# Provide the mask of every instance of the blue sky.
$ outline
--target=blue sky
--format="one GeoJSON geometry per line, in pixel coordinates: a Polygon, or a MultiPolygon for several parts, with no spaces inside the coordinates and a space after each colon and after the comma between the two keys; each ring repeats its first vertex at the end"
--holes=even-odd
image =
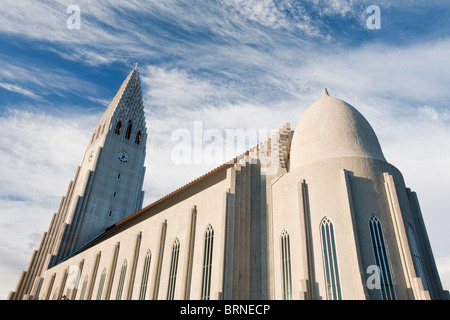
{"type": "Polygon", "coordinates": [[[322,88],[327,87],[330,94],[351,103],[368,119],[377,134],[387,160],[401,170],[408,186],[417,192],[444,287],[450,289],[449,193],[450,187],[450,1],[393,1],[277,0],[166,0],[150,1],[2,0],[0,4],[0,146],[3,162],[0,168],[0,287],[0,300],[15,287],[20,272],[27,264],[74,174],[97,122],[136,61],[139,65],[149,134],[147,150],[145,189],[148,204],[209,170],[217,164],[176,165],[170,161],[171,136],[176,129],[192,130],[195,121],[201,121],[204,129],[235,129],[276,130],[288,121],[293,129],[306,108],[321,96],[322,88]],[[381,13],[381,29],[370,30],[365,23],[370,15],[366,10],[371,5],[378,5],[381,13]],[[66,10],[71,4],[80,7],[80,29],[69,29],[66,24],[72,13],[66,10]]]}

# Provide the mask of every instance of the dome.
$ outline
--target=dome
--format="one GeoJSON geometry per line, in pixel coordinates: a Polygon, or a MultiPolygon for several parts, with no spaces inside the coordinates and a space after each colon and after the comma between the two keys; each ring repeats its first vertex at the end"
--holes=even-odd
{"type": "Polygon", "coordinates": [[[290,159],[290,170],[292,170],[306,164],[318,161],[332,158],[349,157],[360,157],[371,158],[386,161],[383,154],[377,137],[371,126],[361,113],[357,111],[354,107],[339,99],[330,96],[325,88],[322,97],[308,108],[300,120],[294,132],[291,146],[290,159]]]}

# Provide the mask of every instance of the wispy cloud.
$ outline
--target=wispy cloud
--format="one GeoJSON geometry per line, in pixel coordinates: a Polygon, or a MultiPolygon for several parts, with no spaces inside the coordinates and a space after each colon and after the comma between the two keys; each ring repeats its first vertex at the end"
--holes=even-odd
{"type": "MultiPolygon", "coordinates": [[[[0,88],[23,95],[34,100],[40,105],[44,100],[50,105],[60,104],[67,105],[54,97],[65,98],[78,96],[79,99],[83,99],[90,100],[95,103],[104,98],[100,94],[105,94],[105,90],[101,86],[101,84],[93,83],[88,80],[81,79],[74,72],[53,65],[49,61],[46,65],[39,63],[35,63],[29,58],[6,57],[5,55],[0,54],[0,59],[4,59],[10,61],[0,69],[0,88]]],[[[5,100],[0,108],[5,108],[5,100]]]]}
{"type": "Polygon", "coordinates": [[[64,113],[50,115],[47,111],[31,110],[27,107],[25,110],[11,109],[0,118],[0,146],[3,157],[7,158],[1,172],[2,182],[0,189],[0,194],[4,197],[13,196],[41,203],[40,199],[46,199],[47,196],[63,190],[73,174],[73,170],[81,161],[85,148],[98,119],[90,113],[86,115],[78,112],[64,113]]]}
{"type": "Polygon", "coordinates": [[[18,93],[34,99],[39,100],[40,98],[40,97],[29,90],[21,88],[21,87],[12,84],[1,82],[0,83],[0,87],[9,91],[16,92],[18,93]]]}
{"type": "Polygon", "coordinates": [[[80,163],[91,132],[96,125],[101,114],[83,113],[75,111],[69,112],[51,112],[37,106],[33,108],[26,106],[21,107],[16,106],[17,109],[9,109],[3,112],[0,118],[0,151],[2,155],[3,164],[0,170],[0,200],[2,204],[0,208],[0,253],[1,259],[0,298],[4,299],[10,290],[14,289],[21,270],[25,269],[32,252],[39,244],[43,231],[47,230],[51,216],[56,210],[69,182],[74,176],[74,170],[80,163]]]}
{"type": "Polygon", "coordinates": [[[450,66],[447,57],[450,53],[450,38],[444,40],[416,44],[401,48],[380,44],[369,44],[362,47],[351,49],[346,48],[334,50],[331,52],[327,51],[314,57],[308,57],[307,63],[303,70],[310,75],[312,70],[316,72],[311,80],[315,82],[327,83],[331,86],[348,91],[355,87],[359,89],[359,94],[363,93],[378,96],[384,95],[407,100],[422,101],[438,101],[442,104],[447,98],[447,84],[450,80],[450,66]]]}

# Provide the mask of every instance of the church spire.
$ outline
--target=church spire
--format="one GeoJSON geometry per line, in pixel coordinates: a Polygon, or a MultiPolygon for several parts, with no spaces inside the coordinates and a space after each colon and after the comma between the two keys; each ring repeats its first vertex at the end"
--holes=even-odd
{"type": "Polygon", "coordinates": [[[140,80],[139,72],[137,68],[137,64],[136,64],[134,69],[129,73],[127,77],[122,84],[120,88],[111,102],[105,114],[109,112],[107,111],[113,112],[120,102],[122,97],[128,92],[132,91],[138,94],[139,95],[141,95],[141,91],[140,80]]]}
{"type": "Polygon", "coordinates": [[[107,132],[103,128],[107,127],[113,130],[121,130],[126,124],[120,118],[131,117],[135,118],[135,122],[139,122],[140,126],[145,130],[144,108],[143,103],[139,72],[137,68],[137,62],[134,67],[125,79],[100,120],[99,124],[94,132],[91,140],[91,144],[95,142],[99,137],[104,139],[107,132]],[[100,130],[102,135],[98,135],[100,130]],[[119,124],[120,128],[117,127],[119,124]]]}
{"type": "Polygon", "coordinates": [[[96,127],[88,145],[81,164],[76,170],[74,179],[69,184],[66,195],[62,198],[59,208],[54,214],[48,231],[44,233],[40,246],[33,254],[27,270],[23,272],[15,291],[10,294],[10,299],[32,298],[38,294],[43,274],[47,268],[52,267],[90,243],[95,238],[104,232],[110,226],[141,209],[143,201],[144,193],[142,189],[145,172],[146,139],[147,135],[144,108],[142,97],[139,73],[136,66],[127,76],[96,127]]]}

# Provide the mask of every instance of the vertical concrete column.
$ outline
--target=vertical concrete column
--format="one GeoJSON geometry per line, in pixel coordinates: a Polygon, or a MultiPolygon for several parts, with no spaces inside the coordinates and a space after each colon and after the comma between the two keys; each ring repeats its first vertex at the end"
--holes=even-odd
{"type": "Polygon", "coordinates": [[[410,299],[420,299],[424,298],[420,291],[422,291],[418,285],[417,281],[413,280],[416,278],[414,266],[403,220],[402,213],[396,190],[396,189],[392,174],[384,173],[385,187],[391,212],[391,216],[398,248],[404,276],[407,288],[408,295],[410,299]]]}
{"type": "MultiPolygon", "coordinates": [[[[235,200],[235,195],[229,189],[226,193],[226,223],[225,232],[226,232],[224,244],[224,254],[223,273],[223,299],[230,300],[232,296],[233,276],[233,269],[234,261],[233,257],[234,241],[234,234],[235,208],[234,204],[235,200]]],[[[232,172],[235,170],[233,168],[232,172]]]]}
{"type": "Polygon", "coordinates": [[[48,286],[47,291],[45,298],[45,300],[49,300],[50,298],[50,297],[53,287],[56,276],[56,274],[54,273],[51,278],[50,282],[48,286]]]}
{"type": "Polygon", "coordinates": [[[120,242],[117,242],[115,247],[114,252],[113,259],[112,259],[109,272],[109,276],[107,284],[107,289],[105,293],[104,300],[109,300],[115,275],[115,271],[117,263],[118,256],[120,247],[120,242]]]}
{"type": "Polygon", "coordinates": [[[369,296],[365,284],[364,269],[362,263],[362,257],[360,252],[359,239],[356,222],[354,208],[352,192],[350,182],[349,172],[344,169],[340,170],[340,171],[343,195],[343,203],[346,211],[344,215],[347,226],[348,234],[348,242],[350,250],[350,254],[349,261],[351,258],[352,271],[354,278],[354,284],[355,296],[348,298],[357,299],[362,299],[367,300],[369,296]]]}
{"type": "Polygon", "coordinates": [[[314,268],[312,258],[311,236],[310,223],[309,211],[308,192],[307,185],[305,180],[301,180],[298,182],[299,206],[299,218],[300,228],[303,232],[302,234],[301,249],[303,276],[304,292],[300,295],[302,295],[304,299],[309,300],[313,299],[314,295],[314,289],[313,285],[314,281],[314,268]]]}
{"type": "Polygon", "coordinates": [[[85,260],[83,259],[79,262],[78,269],[76,269],[76,273],[77,272],[75,280],[76,281],[73,285],[70,295],[68,298],[71,300],[75,300],[77,292],[78,292],[79,280],[80,282],[82,272],[84,265],[85,260]]]}
{"type": "Polygon", "coordinates": [[[237,299],[238,297],[239,289],[238,284],[240,268],[239,267],[239,257],[240,247],[239,243],[240,221],[241,209],[240,211],[241,193],[241,171],[236,168],[236,179],[234,197],[234,217],[233,222],[232,245],[233,246],[231,255],[229,256],[230,260],[231,258],[232,266],[230,270],[231,281],[231,290],[230,294],[229,299],[237,299]]]}
{"type": "Polygon", "coordinates": [[[427,278],[428,287],[429,293],[432,299],[446,299],[437,268],[429,239],[426,229],[416,192],[413,192],[409,189],[407,189],[411,208],[414,215],[415,225],[415,231],[418,237],[418,244],[422,256],[422,260],[427,278]]]}
{"type": "Polygon", "coordinates": [[[191,283],[192,269],[194,249],[195,237],[196,228],[197,214],[197,209],[195,205],[191,211],[191,217],[187,241],[186,262],[184,289],[183,297],[186,301],[190,299],[190,293],[191,283]]]}
{"type": "Polygon", "coordinates": [[[165,219],[163,223],[162,223],[160,235],[159,247],[156,264],[154,276],[154,282],[153,286],[152,299],[155,300],[158,298],[159,287],[163,256],[164,252],[165,240],[167,228],[167,220],[165,219]]]}
{"type": "Polygon", "coordinates": [[[90,283],[88,291],[88,294],[85,300],[91,300],[94,286],[99,265],[101,256],[101,252],[98,252],[95,258],[95,261],[90,278],[90,283]]]}
{"type": "Polygon", "coordinates": [[[132,263],[131,270],[126,299],[131,301],[136,271],[138,259],[139,257],[139,252],[142,236],[142,232],[139,232],[136,237],[136,241],[135,246],[132,263]]]}

